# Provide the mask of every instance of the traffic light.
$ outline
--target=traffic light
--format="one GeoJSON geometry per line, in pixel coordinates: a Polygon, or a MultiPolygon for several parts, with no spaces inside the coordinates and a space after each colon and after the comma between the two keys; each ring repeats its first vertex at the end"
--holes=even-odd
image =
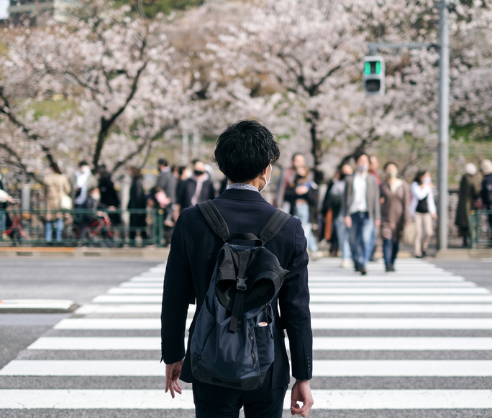
{"type": "Polygon", "coordinates": [[[385,65],[384,58],[380,56],[365,56],[364,59],[363,82],[363,86],[366,96],[381,95],[385,95],[385,65]]]}

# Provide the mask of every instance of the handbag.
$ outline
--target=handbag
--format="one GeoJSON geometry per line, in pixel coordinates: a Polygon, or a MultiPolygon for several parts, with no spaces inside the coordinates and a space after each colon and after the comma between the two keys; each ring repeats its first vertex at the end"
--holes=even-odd
{"type": "Polygon", "coordinates": [[[59,205],[60,209],[67,210],[72,210],[73,206],[72,199],[66,194],[65,193],[63,189],[63,186],[60,182],[60,198],[59,205]]]}
{"type": "Polygon", "coordinates": [[[413,222],[404,226],[403,235],[402,239],[405,244],[410,245],[414,244],[417,235],[416,226],[415,222],[413,222]]]}

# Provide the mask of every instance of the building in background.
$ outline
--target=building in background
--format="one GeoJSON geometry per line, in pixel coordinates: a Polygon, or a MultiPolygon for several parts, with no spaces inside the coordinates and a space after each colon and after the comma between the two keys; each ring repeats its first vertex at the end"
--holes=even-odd
{"type": "MultiPolygon", "coordinates": [[[[52,19],[58,22],[65,22],[67,19],[67,7],[77,2],[74,0],[56,0],[52,1],[42,0],[18,0],[16,1],[10,1],[10,5],[7,10],[9,21],[14,24],[19,24],[27,19],[31,25],[38,26],[44,26],[52,19]]],[[[9,0],[0,0],[0,14],[2,13],[1,9],[5,7],[5,3],[9,4],[9,0]]]]}

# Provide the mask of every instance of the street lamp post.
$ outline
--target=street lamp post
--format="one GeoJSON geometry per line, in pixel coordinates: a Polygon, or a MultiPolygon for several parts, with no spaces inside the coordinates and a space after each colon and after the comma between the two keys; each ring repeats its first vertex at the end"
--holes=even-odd
{"type": "Polygon", "coordinates": [[[449,25],[449,0],[439,0],[440,18],[440,71],[439,94],[439,133],[438,156],[438,188],[439,192],[438,225],[438,250],[444,250],[448,248],[448,170],[449,148],[449,68],[450,64],[449,25]]]}

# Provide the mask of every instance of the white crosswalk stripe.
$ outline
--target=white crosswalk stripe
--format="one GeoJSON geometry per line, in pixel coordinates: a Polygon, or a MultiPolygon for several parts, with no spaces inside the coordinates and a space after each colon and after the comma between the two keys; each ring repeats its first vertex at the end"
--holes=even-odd
{"type": "MultiPolygon", "coordinates": [[[[433,410],[437,417],[447,417],[450,410],[492,410],[492,294],[486,289],[422,260],[401,260],[396,274],[385,274],[381,264],[369,265],[369,276],[361,277],[339,267],[339,260],[325,259],[310,264],[310,282],[314,356],[312,386],[314,390],[315,410],[332,410],[335,418],[337,411],[376,410],[382,418],[397,416],[391,410],[433,410]],[[380,385],[388,379],[396,379],[393,387],[380,385]]],[[[160,364],[160,312],[165,264],[161,264],[96,297],[92,302],[79,308],[73,317],[62,320],[48,333],[34,342],[14,360],[0,370],[0,378],[37,379],[32,389],[0,388],[0,416],[8,416],[1,412],[26,409],[91,410],[89,416],[104,417],[97,410],[137,410],[140,417],[144,410],[173,410],[172,417],[185,418],[194,416],[191,388],[187,385],[182,395],[173,400],[163,392],[164,365],[160,364]],[[51,379],[72,379],[70,387],[49,384],[51,379]],[[130,377],[133,383],[129,388],[124,382],[130,377]]],[[[284,418],[289,416],[289,392],[286,397],[284,418]]],[[[190,305],[187,323],[189,327],[195,308],[190,305]]]]}

